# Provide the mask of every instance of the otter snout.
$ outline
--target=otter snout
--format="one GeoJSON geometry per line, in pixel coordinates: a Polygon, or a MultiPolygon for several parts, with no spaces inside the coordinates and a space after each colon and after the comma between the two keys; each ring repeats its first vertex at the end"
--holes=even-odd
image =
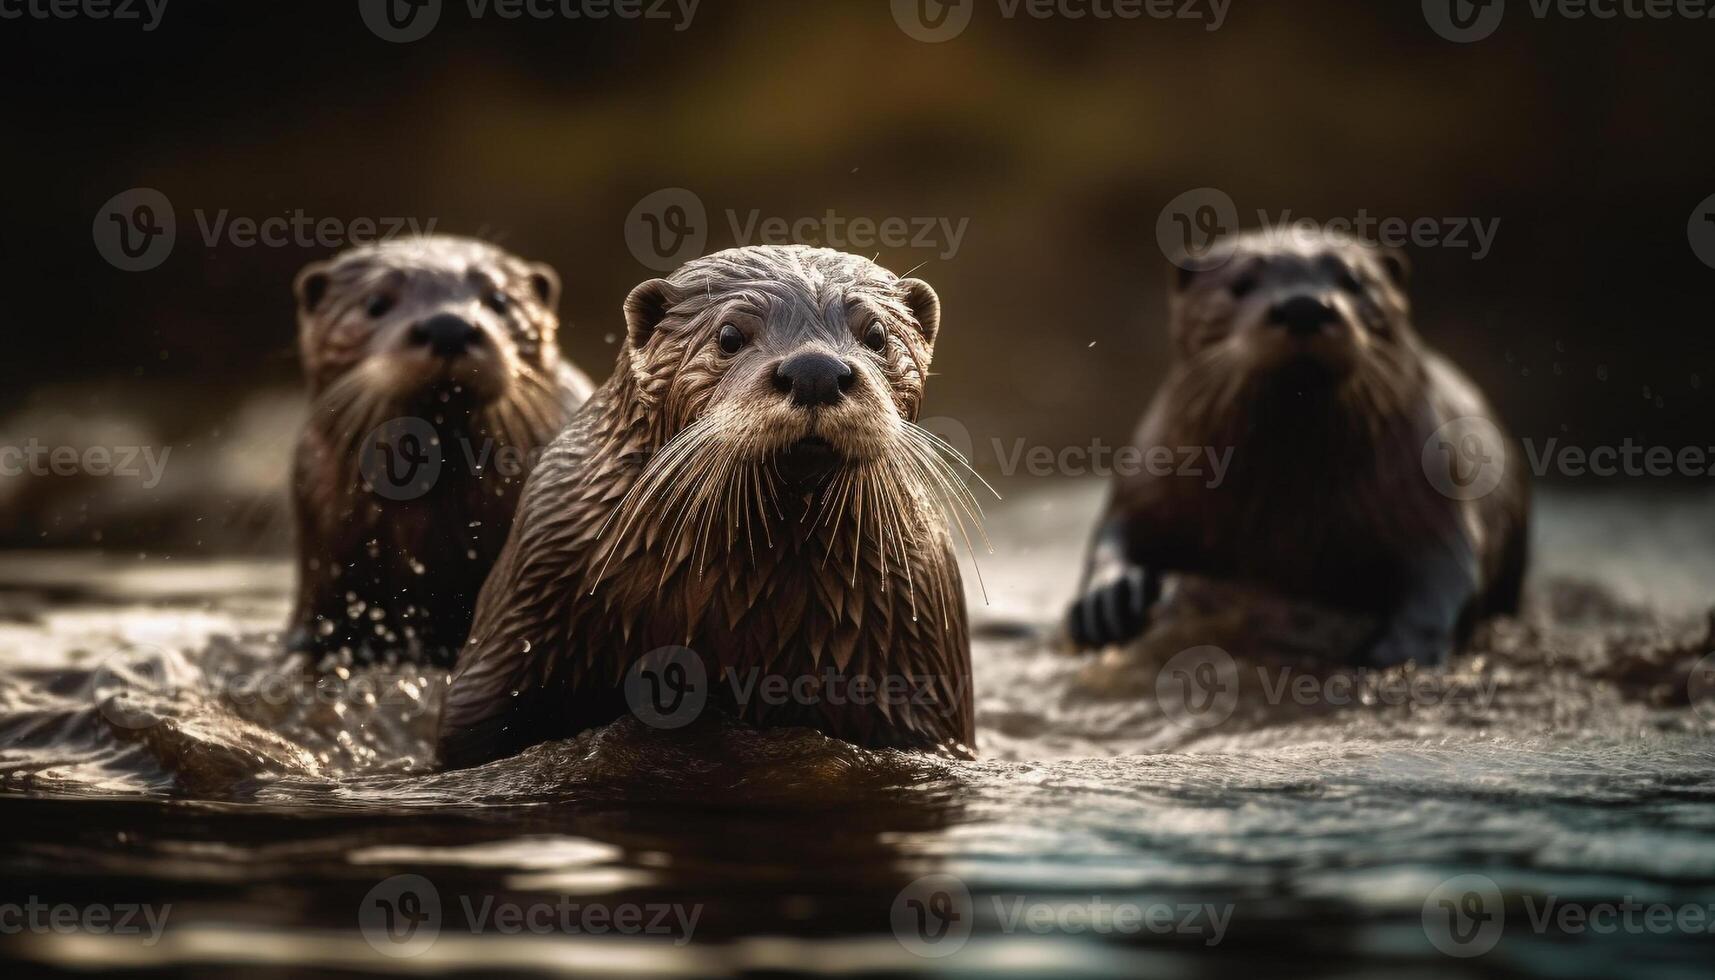
{"type": "Polygon", "coordinates": [[[1318,297],[1307,295],[1296,295],[1276,303],[1269,310],[1267,322],[1270,326],[1284,328],[1291,336],[1302,337],[1313,336],[1340,322],[1341,314],[1335,308],[1318,297]]]}
{"type": "Polygon", "coordinates": [[[825,352],[804,352],[789,357],[776,368],[774,382],[776,389],[785,394],[790,394],[794,404],[804,407],[830,406],[839,403],[855,382],[856,371],[843,360],[825,352]]]}
{"type": "Polygon", "coordinates": [[[411,326],[406,335],[406,343],[413,348],[424,348],[436,356],[449,359],[459,357],[483,342],[483,330],[464,318],[452,313],[440,313],[411,326]]]}

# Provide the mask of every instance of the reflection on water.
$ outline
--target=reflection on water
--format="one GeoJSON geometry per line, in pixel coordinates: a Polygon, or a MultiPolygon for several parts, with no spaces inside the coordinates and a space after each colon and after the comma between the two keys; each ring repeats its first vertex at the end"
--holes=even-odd
{"type": "Polygon", "coordinates": [[[742,731],[711,717],[674,733],[627,721],[481,768],[440,775],[426,765],[443,674],[398,667],[318,678],[278,662],[271,633],[284,618],[288,570],[277,562],[178,564],[39,554],[0,559],[0,791],[10,833],[3,871],[11,893],[51,904],[133,903],[171,910],[159,937],[42,929],[0,938],[5,954],[64,969],[133,965],[162,969],[313,966],[336,971],[566,969],[605,974],[733,973],[806,966],[830,971],[1099,974],[1395,972],[1572,975],[1699,972],[1713,952],[1708,930],[1571,929],[1542,910],[1628,901],[1683,911],[1715,906],[1715,687],[1690,680],[1712,648],[1708,610],[1685,580],[1708,581],[1710,504],[1654,507],[1656,537],[1620,549],[1607,534],[1640,508],[1570,498],[1545,501],[1541,568],[1526,616],[1481,631],[1472,651],[1445,670],[1355,674],[1244,652],[1234,617],[1216,613],[1160,631],[1138,650],[1086,660],[1060,656],[1043,637],[1067,590],[1098,490],[1022,495],[993,521],[1002,554],[984,566],[994,604],[976,609],[979,762],[858,750],[802,731],[742,731]],[[1447,957],[1433,914],[1478,902],[1467,922],[1486,955],[1447,957]],[[620,936],[585,919],[591,905],[662,925],[620,936]],[[431,942],[399,946],[386,929],[433,922],[431,942]],[[918,927],[951,909],[954,929],[926,946],[918,927]],[[1121,928],[1111,909],[1159,912],[1152,924],[1121,928]],[[505,929],[513,912],[545,928],[505,929]]]}

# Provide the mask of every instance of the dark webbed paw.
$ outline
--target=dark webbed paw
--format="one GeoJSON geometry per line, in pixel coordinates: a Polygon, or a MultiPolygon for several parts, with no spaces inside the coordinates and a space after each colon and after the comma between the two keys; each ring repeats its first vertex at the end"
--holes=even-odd
{"type": "Polygon", "coordinates": [[[1067,615],[1067,633],[1074,648],[1083,651],[1125,643],[1142,635],[1148,625],[1150,610],[1159,594],[1159,582],[1144,568],[1130,565],[1113,579],[1091,588],[1072,605],[1067,615]]]}

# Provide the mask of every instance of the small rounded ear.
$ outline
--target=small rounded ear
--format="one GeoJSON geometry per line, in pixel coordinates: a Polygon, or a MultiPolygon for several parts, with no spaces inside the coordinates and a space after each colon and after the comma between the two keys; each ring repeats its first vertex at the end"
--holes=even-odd
{"type": "Polygon", "coordinates": [[[907,278],[899,281],[903,301],[918,325],[921,333],[927,343],[932,345],[937,338],[941,322],[941,310],[939,298],[933,289],[923,279],[907,278]]]}
{"type": "Polygon", "coordinates": [[[529,272],[529,282],[532,292],[543,306],[550,310],[557,310],[561,289],[561,281],[555,270],[545,263],[536,263],[531,265],[529,272]]]}
{"type": "Polygon", "coordinates": [[[643,282],[633,289],[625,301],[624,311],[627,327],[627,340],[632,348],[639,349],[644,346],[679,299],[677,289],[668,280],[656,278],[643,282]]]}
{"type": "Polygon", "coordinates": [[[316,311],[325,298],[331,281],[328,272],[328,263],[318,262],[306,266],[297,276],[294,283],[294,291],[300,310],[307,313],[316,311]]]}
{"type": "Polygon", "coordinates": [[[1411,278],[1412,270],[1410,259],[1403,250],[1392,247],[1383,247],[1380,252],[1380,261],[1393,284],[1402,291],[1408,287],[1411,278]]]}

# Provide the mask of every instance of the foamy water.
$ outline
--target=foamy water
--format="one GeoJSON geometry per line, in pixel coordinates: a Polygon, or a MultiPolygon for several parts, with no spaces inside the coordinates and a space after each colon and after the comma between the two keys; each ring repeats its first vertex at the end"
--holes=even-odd
{"type": "Polygon", "coordinates": [[[1136,650],[1087,659],[1058,655],[1046,639],[1069,589],[1101,489],[1018,493],[990,523],[999,553],[982,561],[991,603],[975,600],[979,762],[856,750],[809,733],[741,731],[712,719],[673,733],[627,721],[475,770],[436,774],[427,763],[443,674],[404,668],[317,677],[282,668],[273,646],[291,579],[285,562],[188,562],[75,555],[12,555],[0,560],[0,784],[11,832],[4,865],[10,893],[80,908],[104,902],[170,907],[158,937],[44,929],[0,938],[8,954],[64,969],[127,965],[163,970],[312,966],[333,970],[526,970],[666,974],[771,970],[1052,974],[1370,973],[1703,974],[1715,945],[1689,916],[1715,906],[1715,690],[1694,672],[1712,654],[1715,502],[1550,496],[1541,508],[1537,570],[1525,616],[1481,631],[1472,649],[1445,669],[1362,674],[1246,654],[1164,671],[1184,649],[1240,647],[1223,618],[1182,627],[1136,650]],[[637,935],[568,927],[553,908],[634,908],[664,927],[637,935]],[[1633,903],[1641,925],[1598,931],[1577,918],[1633,903]],[[549,928],[507,932],[495,909],[539,910],[549,928]],[[1191,684],[1203,664],[1221,680],[1219,700],[1191,684]],[[375,919],[382,911],[423,927],[409,936],[375,919]],[[1649,928],[1650,909],[1674,916],[1672,928],[1649,928]]]}

